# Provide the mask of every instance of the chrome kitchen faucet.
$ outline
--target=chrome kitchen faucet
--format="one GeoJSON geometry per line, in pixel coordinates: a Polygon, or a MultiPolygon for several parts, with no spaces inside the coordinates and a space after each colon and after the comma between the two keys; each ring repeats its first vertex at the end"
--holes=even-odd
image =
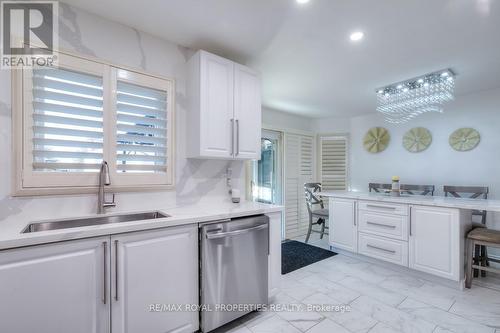
{"type": "Polygon", "coordinates": [[[109,186],[111,183],[109,172],[109,167],[106,161],[103,161],[101,165],[99,176],[98,202],[97,213],[101,214],[105,213],[105,208],[112,207],[116,207],[115,198],[115,194],[113,194],[112,201],[107,203],[105,196],[104,186],[109,186]]]}

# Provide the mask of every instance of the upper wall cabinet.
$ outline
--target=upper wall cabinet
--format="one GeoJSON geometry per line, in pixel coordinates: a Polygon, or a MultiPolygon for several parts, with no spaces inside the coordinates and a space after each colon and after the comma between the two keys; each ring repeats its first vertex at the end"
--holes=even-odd
{"type": "Polygon", "coordinates": [[[226,59],[203,51],[198,51],[188,62],[189,71],[188,86],[188,125],[187,142],[188,158],[249,159],[258,159],[260,155],[261,115],[260,80],[258,75],[255,71],[226,59]]]}

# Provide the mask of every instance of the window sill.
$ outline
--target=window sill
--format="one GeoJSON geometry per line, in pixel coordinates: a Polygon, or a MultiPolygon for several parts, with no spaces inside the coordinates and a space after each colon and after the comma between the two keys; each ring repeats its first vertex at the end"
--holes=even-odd
{"type": "MultiPolygon", "coordinates": [[[[41,196],[64,195],[94,194],[96,194],[98,190],[98,186],[93,186],[91,187],[62,187],[40,188],[26,188],[14,189],[12,193],[12,197],[26,197],[41,196]]],[[[104,190],[108,193],[133,192],[144,192],[167,191],[174,190],[176,185],[172,184],[173,185],[155,185],[133,186],[106,186],[104,190]]]]}

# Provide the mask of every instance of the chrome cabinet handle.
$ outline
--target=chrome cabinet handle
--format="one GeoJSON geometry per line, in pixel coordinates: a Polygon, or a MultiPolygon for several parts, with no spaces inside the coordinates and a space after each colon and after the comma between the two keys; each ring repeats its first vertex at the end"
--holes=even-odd
{"type": "Polygon", "coordinates": [[[231,156],[234,156],[234,118],[230,119],[231,123],[231,156]]]}
{"type": "Polygon", "coordinates": [[[382,251],[387,252],[393,254],[397,253],[396,252],[395,250],[391,250],[383,248],[369,244],[365,245],[370,248],[371,248],[382,251]]]}
{"type": "Polygon", "coordinates": [[[356,221],[357,217],[357,211],[356,207],[357,203],[355,201],[353,204],[353,223],[355,227],[357,225],[356,221]]]}
{"type": "Polygon", "coordinates": [[[390,225],[379,223],[369,221],[365,222],[368,224],[384,227],[394,229],[397,227],[393,225],[390,225]]]}
{"type": "Polygon", "coordinates": [[[412,236],[412,207],[410,207],[409,210],[409,236],[412,236]]]}
{"type": "Polygon", "coordinates": [[[104,261],[103,268],[103,291],[102,300],[103,304],[106,304],[107,302],[107,274],[108,276],[107,269],[107,254],[108,250],[107,246],[107,242],[106,241],[102,243],[103,247],[103,263],[104,261]]]}
{"type": "Polygon", "coordinates": [[[236,138],[236,156],[238,156],[240,151],[239,142],[239,121],[240,120],[236,119],[236,133],[237,131],[236,138]]]}
{"type": "Polygon", "coordinates": [[[215,232],[217,233],[207,233],[206,236],[207,239],[214,239],[232,236],[244,234],[249,232],[268,228],[268,224],[263,224],[254,227],[238,230],[227,232],[221,233],[215,232]]]}
{"type": "Polygon", "coordinates": [[[119,269],[118,260],[118,240],[115,240],[115,280],[115,298],[114,296],[115,301],[118,301],[119,297],[118,296],[118,267],[119,269]]]}
{"type": "Polygon", "coordinates": [[[391,210],[395,210],[398,208],[394,207],[386,206],[376,205],[368,204],[367,207],[384,209],[391,210]]]}

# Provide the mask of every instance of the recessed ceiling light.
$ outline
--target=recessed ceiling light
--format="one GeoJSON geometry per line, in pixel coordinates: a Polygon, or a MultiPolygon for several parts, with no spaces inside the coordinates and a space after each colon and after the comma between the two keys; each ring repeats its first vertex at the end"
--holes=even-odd
{"type": "Polygon", "coordinates": [[[356,32],[351,33],[350,38],[351,41],[359,41],[363,39],[364,37],[364,33],[360,31],[356,31],[356,32]]]}
{"type": "Polygon", "coordinates": [[[311,0],[295,0],[298,2],[296,3],[303,4],[307,3],[311,0]]]}

